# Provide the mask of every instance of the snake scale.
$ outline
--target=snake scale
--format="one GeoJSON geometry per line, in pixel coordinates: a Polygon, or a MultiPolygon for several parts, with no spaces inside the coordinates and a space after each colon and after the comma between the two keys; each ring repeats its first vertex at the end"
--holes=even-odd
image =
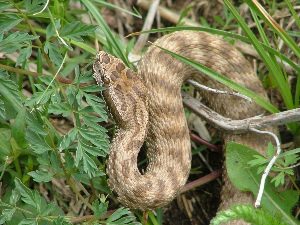
{"type": "MultiPolygon", "coordinates": [[[[185,184],[187,180],[191,166],[191,146],[189,132],[183,108],[181,93],[181,86],[186,79],[191,78],[205,85],[216,89],[227,90],[225,86],[211,79],[185,64],[180,62],[156,46],[152,45],[140,61],[135,72],[125,66],[122,61],[102,51],[98,53],[93,67],[95,80],[105,87],[103,94],[109,108],[117,125],[117,131],[112,141],[107,165],[108,183],[112,190],[117,193],[119,202],[130,208],[143,210],[152,209],[166,205],[177,195],[185,184]],[[148,165],[144,173],[139,172],[137,165],[137,156],[144,142],[146,143],[147,151],[148,165]]],[[[263,97],[267,98],[266,93],[249,63],[240,52],[221,38],[204,32],[186,31],[179,31],[161,37],[154,43],[157,45],[198,62],[226,76],[237,83],[250,89],[263,97]]],[[[240,119],[257,115],[265,112],[260,107],[235,96],[219,95],[206,92],[202,92],[201,97],[212,109],[229,118],[240,119]]],[[[236,202],[250,203],[253,199],[248,193],[241,192],[234,188],[229,181],[225,170],[224,175],[224,184],[221,195],[222,199],[220,209],[224,209],[236,202]]],[[[269,139],[253,134],[238,135],[224,134],[225,142],[232,140],[249,146],[262,152],[269,139]]],[[[239,222],[235,224],[243,224],[239,222]]]]}

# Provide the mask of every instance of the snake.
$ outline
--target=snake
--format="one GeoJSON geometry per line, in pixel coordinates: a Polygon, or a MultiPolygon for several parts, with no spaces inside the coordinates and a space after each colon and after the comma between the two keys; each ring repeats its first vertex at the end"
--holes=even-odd
{"type": "MultiPolygon", "coordinates": [[[[93,65],[94,77],[98,84],[104,86],[103,96],[116,124],[116,130],[110,146],[110,150],[107,164],[108,184],[117,197],[121,204],[132,209],[147,210],[165,206],[177,196],[187,181],[191,167],[191,144],[189,131],[182,102],[181,87],[187,79],[192,79],[206,86],[220,90],[230,90],[226,86],[212,79],[188,65],[178,60],[162,49],[166,49],[195,61],[225,76],[231,80],[253,91],[263,98],[268,99],[267,94],[251,65],[242,54],[236,48],[221,37],[204,32],[192,31],[178,31],[163,36],[155,41],[147,50],[137,65],[137,71],[130,69],[119,59],[103,51],[99,51],[93,65]],[[145,143],[148,163],[145,171],[139,171],[138,166],[138,155],[141,148],[145,143]]],[[[262,114],[265,110],[256,104],[235,96],[213,94],[206,91],[200,91],[201,99],[216,112],[232,119],[242,119],[262,114]]],[[[253,203],[253,197],[248,193],[239,191],[231,183],[224,168],[223,178],[224,182],[222,188],[220,210],[225,209],[236,203],[253,203]]],[[[225,144],[229,141],[234,141],[248,146],[262,153],[270,140],[254,133],[238,134],[223,133],[225,144]]]]}

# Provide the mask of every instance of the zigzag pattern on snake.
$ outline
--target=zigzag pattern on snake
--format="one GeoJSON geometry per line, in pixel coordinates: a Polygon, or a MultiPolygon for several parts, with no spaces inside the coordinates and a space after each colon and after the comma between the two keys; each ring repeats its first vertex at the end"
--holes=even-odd
{"type": "MultiPolygon", "coordinates": [[[[94,77],[98,83],[103,85],[106,89],[103,93],[108,106],[111,111],[118,128],[111,144],[107,168],[109,186],[117,193],[119,201],[124,205],[131,208],[144,210],[157,208],[166,205],[176,196],[187,181],[191,165],[191,148],[189,132],[183,109],[181,94],[181,87],[184,81],[191,77],[204,85],[221,90],[226,90],[227,88],[197,71],[189,66],[178,61],[157,47],[151,46],[140,61],[135,72],[125,67],[120,60],[102,51],[98,53],[94,68],[94,77]],[[147,156],[149,163],[144,174],[140,173],[137,166],[137,156],[144,141],[147,148],[147,156]]],[[[155,44],[181,55],[199,62],[208,67],[226,76],[232,80],[254,91],[267,99],[266,94],[259,80],[248,62],[240,52],[221,38],[203,32],[181,31],[166,35],[156,41],[155,44]]],[[[260,107],[235,96],[219,95],[203,92],[201,97],[213,109],[224,116],[235,119],[241,119],[257,115],[265,112],[260,107]]],[[[234,202],[249,202],[253,200],[250,195],[239,191],[232,186],[228,180],[225,173],[225,182],[222,193],[223,199],[221,208],[225,208],[234,202]]],[[[224,134],[225,141],[233,140],[262,151],[269,140],[260,137],[258,144],[256,134],[236,135],[224,134]]]]}

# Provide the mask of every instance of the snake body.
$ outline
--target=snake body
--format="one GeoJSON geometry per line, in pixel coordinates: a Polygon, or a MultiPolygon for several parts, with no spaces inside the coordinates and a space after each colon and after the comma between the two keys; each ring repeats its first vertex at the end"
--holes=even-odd
{"type": "MultiPolygon", "coordinates": [[[[94,77],[97,82],[105,86],[104,96],[118,127],[116,134],[112,140],[107,167],[107,171],[109,178],[108,182],[111,189],[117,193],[119,201],[124,205],[131,208],[144,210],[157,208],[168,204],[180,191],[187,180],[191,165],[191,147],[188,127],[185,118],[181,95],[181,86],[186,79],[192,78],[207,86],[222,90],[227,90],[225,86],[211,79],[185,64],[180,62],[156,46],[151,46],[138,64],[136,73],[129,69],[118,59],[102,51],[98,53],[94,68],[94,77]],[[144,173],[139,172],[137,165],[137,156],[144,141],[147,148],[148,167],[144,173]]],[[[259,80],[248,62],[240,52],[221,38],[204,32],[182,31],[166,35],[156,41],[154,44],[199,62],[208,67],[226,76],[232,80],[252,90],[266,98],[266,94],[259,80]]],[[[235,96],[219,95],[203,92],[201,97],[209,106],[222,115],[235,119],[241,119],[260,114],[264,112],[260,107],[235,96]]],[[[231,185],[226,176],[222,194],[227,199],[222,201],[221,208],[225,208],[234,202],[248,202],[252,200],[250,195],[240,192],[231,185]]],[[[268,141],[260,137],[260,143],[257,142],[257,136],[253,134],[239,135],[224,134],[225,140],[233,140],[255,148],[259,151],[263,149],[268,141]]]]}

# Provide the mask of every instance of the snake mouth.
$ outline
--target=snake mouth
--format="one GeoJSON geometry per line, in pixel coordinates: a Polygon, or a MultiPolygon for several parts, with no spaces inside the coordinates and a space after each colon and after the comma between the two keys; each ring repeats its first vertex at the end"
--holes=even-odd
{"type": "Polygon", "coordinates": [[[98,84],[101,85],[109,85],[111,82],[107,74],[107,72],[105,68],[102,65],[98,58],[97,57],[96,61],[93,66],[93,72],[94,70],[93,76],[98,84]]]}

